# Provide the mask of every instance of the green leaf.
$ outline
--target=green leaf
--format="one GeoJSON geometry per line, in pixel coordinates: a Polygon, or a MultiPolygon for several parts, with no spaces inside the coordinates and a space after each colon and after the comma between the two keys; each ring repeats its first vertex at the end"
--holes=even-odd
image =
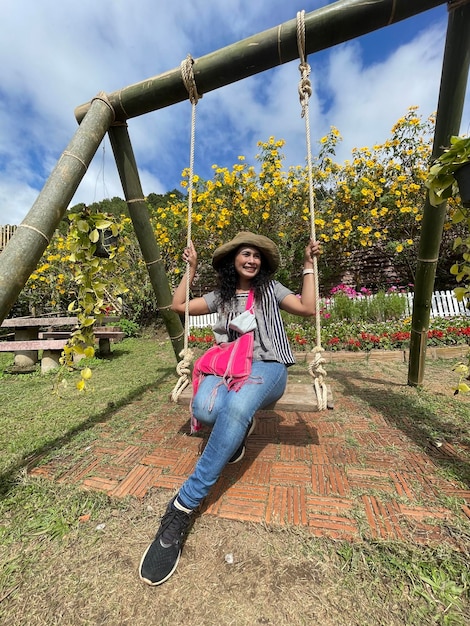
{"type": "Polygon", "coordinates": [[[99,239],[99,233],[97,229],[95,229],[89,234],[89,238],[92,243],[97,243],[99,239]]]}
{"type": "Polygon", "coordinates": [[[87,327],[92,326],[95,322],[96,321],[94,317],[86,317],[85,319],[81,320],[81,324],[83,327],[87,327]]]}
{"type": "Polygon", "coordinates": [[[456,297],[459,302],[462,302],[468,291],[469,290],[465,287],[455,287],[453,291],[456,297]]]}
{"type": "Polygon", "coordinates": [[[111,227],[112,223],[110,220],[104,220],[100,219],[102,220],[96,220],[95,223],[95,228],[101,230],[111,227]]]}
{"type": "Polygon", "coordinates": [[[463,363],[459,363],[452,368],[455,372],[464,376],[468,374],[469,368],[468,366],[463,363]]]}
{"type": "Polygon", "coordinates": [[[84,220],[79,220],[77,223],[77,228],[80,232],[84,232],[84,233],[88,232],[90,228],[88,222],[87,222],[84,220]]]}
{"type": "Polygon", "coordinates": [[[457,224],[461,222],[465,219],[465,216],[460,209],[457,209],[452,217],[452,222],[453,224],[457,224]]]}

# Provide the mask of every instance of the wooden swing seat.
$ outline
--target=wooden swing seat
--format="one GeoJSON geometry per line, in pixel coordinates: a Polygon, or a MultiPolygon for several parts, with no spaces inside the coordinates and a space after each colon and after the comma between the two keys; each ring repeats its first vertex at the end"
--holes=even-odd
{"type": "MultiPolygon", "coordinates": [[[[299,383],[288,382],[284,394],[280,399],[268,406],[262,410],[277,410],[291,412],[297,411],[306,412],[313,412],[318,411],[318,403],[313,384],[299,383]]],[[[177,401],[180,404],[189,406],[192,395],[192,386],[188,385],[180,395],[177,401]]],[[[329,385],[327,388],[327,409],[334,409],[332,394],[329,385]]]]}

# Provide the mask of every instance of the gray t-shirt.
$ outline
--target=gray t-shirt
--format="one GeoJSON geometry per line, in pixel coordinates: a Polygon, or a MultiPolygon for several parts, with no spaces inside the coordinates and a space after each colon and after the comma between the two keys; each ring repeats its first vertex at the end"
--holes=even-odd
{"type": "MultiPolygon", "coordinates": [[[[234,340],[238,336],[236,332],[228,329],[228,325],[233,318],[245,311],[248,293],[236,294],[233,305],[228,312],[222,310],[217,305],[218,293],[213,291],[203,296],[208,306],[210,312],[218,312],[219,316],[218,322],[214,325],[213,330],[217,343],[234,340]]],[[[261,304],[255,302],[254,309],[257,325],[257,327],[254,332],[254,345],[253,360],[280,360],[274,348],[272,338],[275,332],[281,332],[285,333],[284,329],[280,330],[269,327],[266,322],[266,317],[263,313],[261,304]]],[[[285,297],[293,292],[278,281],[271,281],[272,288],[277,308],[285,297]]],[[[293,362],[289,357],[288,361],[293,362]]]]}

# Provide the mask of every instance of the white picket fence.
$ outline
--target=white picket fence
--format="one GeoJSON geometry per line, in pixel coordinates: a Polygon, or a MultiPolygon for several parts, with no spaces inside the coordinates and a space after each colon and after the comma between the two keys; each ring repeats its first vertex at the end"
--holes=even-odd
{"type": "MultiPolygon", "coordinates": [[[[470,310],[466,307],[465,302],[459,302],[452,291],[437,291],[433,293],[431,303],[431,317],[441,317],[470,316],[470,310]]],[[[203,328],[213,326],[217,320],[217,313],[189,317],[189,324],[190,328],[203,328]]],[[[406,301],[405,316],[410,316],[412,312],[414,293],[402,294],[406,301]]],[[[372,296],[360,296],[363,297],[374,297],[372,296]]]]}
{"type": "Polygon", "coordinates": [[[189,328],[199,328],[212,327],[217,321],[218,313],[211,313],[213,314],[208,314],[196,316],[189,316],[189,328]]]}
{"type": "MultiPolygon", "coordinates": [[[[466,316],[470,316],[470,309],[466,307],[466,303],[463,301],[459,302],[452,291],[437,291],[433,293],[431,303],[431,317],[443,317],[466,316]]],[[[407,315],[411,315],[412,311],[414,294],[408,292],[407,297],[407,315]]]]}

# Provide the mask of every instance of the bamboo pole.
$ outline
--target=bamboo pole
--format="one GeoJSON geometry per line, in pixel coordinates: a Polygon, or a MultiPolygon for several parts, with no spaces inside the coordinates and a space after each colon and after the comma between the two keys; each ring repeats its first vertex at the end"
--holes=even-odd
{"type": "MultiPolygon", "coordinates": [[[[193,69],[199,93],[203,94],[280,65],[298,59],[296,18],[285,23],[196,59],[193,69]]],[[[305,15],[306,55],[314,53],[408,18],[446,3],[446,0],[341,0],[305,15]]],[[[116,119],[122,121],[187,100],[188,95],[178,68],[121,89],[108,95],[116,114],[116,119]]],[[[89,107],[89,102],[75,108],[76,119],[80,123],[89,107]]]]}
{"type": "Polygon", "coordinates": [[[109,135],[129,212],[149,275],[161,316],[166,326],[177,360],[184,346],[184,331],[179,315],[170,309],[172,298],[160,249],[154,235],[150,220],[149,212],[144,198],[138,171],[130,139],[126,125],[121,124],[109,127],[109,135]]]}
{"type": "MultiPolygon", "coordinates": [[[[432,156],[432,161],[442,153],[444,147],[449,145],[450,136],[459,133],[465,97],[470,61],[470,0],[465,3],[456,2],[454,7],[450,3],[448,25],[442,72],[432,156]]],[[[431,206],[427,195],[422,221],[415,282],[416,286],[413,307],[408,374],[408,385],[415,386],[422,384],[424,377],[427,340],[435,275],[446,212],[446,201],[438,207],[431,206]]]]}
{"type": "Polygon", "coordinates": [[[0,255],[0,323],[4,320],[40,259],[50,241],[93,157],[114,117],[113,111],[108,102],[105,94],[99,94],[91,103],[86,116],[69,144],[62,154],[34,204],[0,255]]]}

